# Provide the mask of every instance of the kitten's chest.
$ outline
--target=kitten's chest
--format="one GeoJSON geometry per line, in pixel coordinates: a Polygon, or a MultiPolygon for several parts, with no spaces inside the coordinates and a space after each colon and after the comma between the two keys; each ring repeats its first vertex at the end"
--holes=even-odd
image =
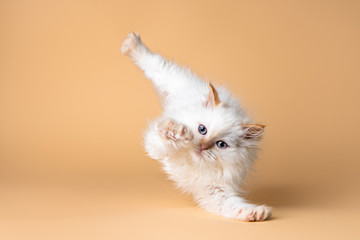
{"type": "Polygon", "coordinates": [[[218,180],[221,174],[217,169],[209,163],[208,166],[199,164],[195,164],[190,154],[186,154],[188,155],[176,156],[167,158],[162,161],[164,171],[169,175],[169,178],[178,183],[179,187],[188,187],[192,185],[199,185],[208,184],[218,180]]]}

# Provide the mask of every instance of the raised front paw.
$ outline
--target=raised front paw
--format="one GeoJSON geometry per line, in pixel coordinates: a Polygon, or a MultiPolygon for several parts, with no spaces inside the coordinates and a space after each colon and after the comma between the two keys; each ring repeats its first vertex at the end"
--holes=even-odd
{"type": "Polygon", "coordinates": [[[257,206],[254,208],[247,209],[249,208],[244,209],[240,209],[237,216],[237,219],[245,221],[263,221],[270,218],[271,216],[271,207],[266,206],[264,205],[260,205],[262,206],[257,206]]]}
{"type": "Polygon", "coordinates": [[[177,143],[180,142],[187,143],[191,141],[193,137],[192,133],[190,131],[185,125],[178,123],[171,119],[167,119],[162,121],[157,124],[157,128],[161,136],[165,138],[173,141],[177,143]]]}
{"type": "Polygon", "coordinates": [[[139,51],[140,50],[139,47],[141,47],[143,45],[140,38],[139,34],[134,34],[136,33],[131,32],[124,40],[120,49],[121,53],[125,55],[131,55],[131,54],[139,51]]]}

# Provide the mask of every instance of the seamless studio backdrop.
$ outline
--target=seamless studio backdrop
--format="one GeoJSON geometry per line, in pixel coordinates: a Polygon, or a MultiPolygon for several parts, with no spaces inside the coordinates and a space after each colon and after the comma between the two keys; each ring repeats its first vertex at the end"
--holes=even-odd
{"type": "Polygon", "coordinates": [[[0,6],[0,239],[8,240],[51,239],[222,239],[226,238],[277,239],[359,239],[360,194],[359,190],[360,150],[359,143],[360,69],[360,6],[359,1],[152,1],[38,1],[3,1],[0,6]],[[273,206],[273,217],[269,222],[247,223],[226,219],[206,212],[196,207],[189,197],[181,194],[160,170],[160,164],[146,156],[142,142],[142,133],[149,119],[155,118],[161,111],[159,103],[150,83],[129,59],[119,53],[121,42],[130,31],[138,32],[148,46],[183,65],[187,65],[204,78],[227,86],[241,101],[256,120],[267,125],[262,151],[246,185],[251,202],[273,206]]]}

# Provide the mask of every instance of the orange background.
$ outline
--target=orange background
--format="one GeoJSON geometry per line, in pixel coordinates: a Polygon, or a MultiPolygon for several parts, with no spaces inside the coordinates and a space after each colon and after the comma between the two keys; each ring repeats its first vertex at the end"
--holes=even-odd
{"type": "Polygon", "coordinates": [[[359,239],[360,194],[359,189],[360,151],[359,142],[360,70],[360,1],[133,1],[45,1],[0,1],[0,238],[5,240],[18,239],[221,239],[229,238],[256,239],[359,239]],[[259,223],[247,223],[230,220],[205,212],[194,205],[190,198],[181,194],[160,170],[160,164],[145,155],[142,144],[142,133],[148,121],[161,113],[159,103],[150,83],[129,59],[119,53],[121,42],[130,31],[139,32],[149,48],[190,67],[205,78],[227,86],[244,104],[259,122],[267,124],[262,153],[248,181],[249,198],[254,202],[273,206],[273,220],[259,223]]]}

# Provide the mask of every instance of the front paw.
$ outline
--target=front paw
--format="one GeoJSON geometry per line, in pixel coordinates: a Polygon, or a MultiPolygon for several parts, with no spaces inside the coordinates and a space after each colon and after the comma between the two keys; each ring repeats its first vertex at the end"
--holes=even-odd
{"type": "Polygon", "coordinates": [[[165,119],[167,120],[162,121],[157,124],[157,128],[160,134],[160,135],[166,139],[171,140],[176,143],[182,142],[183,143],[187,143],[191,141],[193,137],[192,133],[190,131],[185,125],[178,123],[171,119],[165,119]]]}
{"type": "Polygon", "coordinates": [[[247,221],[263,221],[270,218],[271,216],[271,207],[269,207],[264,205],[260,205],[262,206],[255,206],[257,207],[250,209],[252,208],[240,209],[239,211],[236,218],[240,220],[247,221]]]}

